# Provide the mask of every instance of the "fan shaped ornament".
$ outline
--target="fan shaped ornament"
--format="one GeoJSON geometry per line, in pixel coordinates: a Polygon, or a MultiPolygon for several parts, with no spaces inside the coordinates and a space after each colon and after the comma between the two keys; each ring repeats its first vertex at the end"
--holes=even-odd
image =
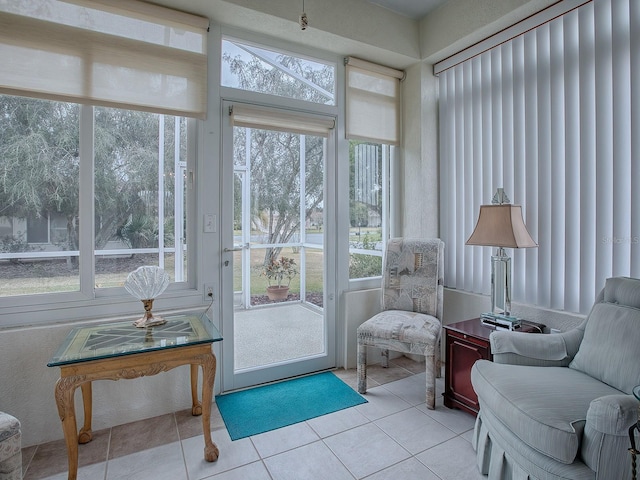
{"type": "Polygon", "coordinates": [[[154,316],[152,313],[153,300],[163,293],[170,283],[169,275],[162,268],[155,266],[141,266],[127,276],[124,286],[129,293],[143,302],[145,312],[144,316],[134,322],[134,325],[139,328],[150,327],[166,323],[166,320],[159,316],[154,316]]]}

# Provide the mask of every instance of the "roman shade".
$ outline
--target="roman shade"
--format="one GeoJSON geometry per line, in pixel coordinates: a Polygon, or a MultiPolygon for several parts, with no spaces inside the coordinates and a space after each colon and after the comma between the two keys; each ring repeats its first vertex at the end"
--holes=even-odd
{"type": "Polygon", "coordinates": [[[306,135],[328,137],[329,133],[335,126],[335,119],[332,117],[309,114],[280,109],[276,109],[240,103],[235,103],[229,108],[232,124],[235,126],[296,133],[306,135]]]}
{"type": "Polygon", "coordinates": [[[372,63],[349,56],[346,60],[346,137],[350,139],[368,141],[396,146],[400,144],[400,80],[404,78],[404,72],[372,63]]]}
{"type": "Polygon", "coordinates": [[[98,105],[204,118],[206,113],[207,69],[206,42],[208,19],[133,0],[78,0],[72,1],[48,0],[43,2],[6,2],[0,5],[0,70],[0,93],[87,104],[98,105]]]}

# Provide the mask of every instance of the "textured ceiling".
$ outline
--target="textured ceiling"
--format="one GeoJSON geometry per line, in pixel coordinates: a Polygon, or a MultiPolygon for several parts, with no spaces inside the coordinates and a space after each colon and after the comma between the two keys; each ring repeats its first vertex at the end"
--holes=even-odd
{"type": "Polygon", "coordinates": [[[447,0],[368,0],[370,3],[378,5],[400,14],[401,14],[414,19],[419,19],[423,17],[428,13],[446,1],[447,0]]]}

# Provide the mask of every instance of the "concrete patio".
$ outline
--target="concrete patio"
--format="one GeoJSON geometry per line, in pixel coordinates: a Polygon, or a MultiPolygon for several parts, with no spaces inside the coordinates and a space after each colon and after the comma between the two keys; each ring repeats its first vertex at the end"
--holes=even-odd
{"type": "Polygon", "coordinates": [[[325,349],[325,330],[322,312],[317,309],[301,303],[270,305],[244,310],[237,310],[234,315],[235,328],[234,337],[234,369],[239,370],[272,364],[323,353],[325,349]]]}

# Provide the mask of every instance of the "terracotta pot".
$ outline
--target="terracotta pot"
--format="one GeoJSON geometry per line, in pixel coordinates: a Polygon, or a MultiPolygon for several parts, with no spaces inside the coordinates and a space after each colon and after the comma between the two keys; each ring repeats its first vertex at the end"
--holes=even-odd
{"type": "Polygon", "coordinates": [[[267,294],[270,300],[283,300],[287,299],[289,288],[288,286],[279,285],[275,286],[267,286],[267,294]]]}

